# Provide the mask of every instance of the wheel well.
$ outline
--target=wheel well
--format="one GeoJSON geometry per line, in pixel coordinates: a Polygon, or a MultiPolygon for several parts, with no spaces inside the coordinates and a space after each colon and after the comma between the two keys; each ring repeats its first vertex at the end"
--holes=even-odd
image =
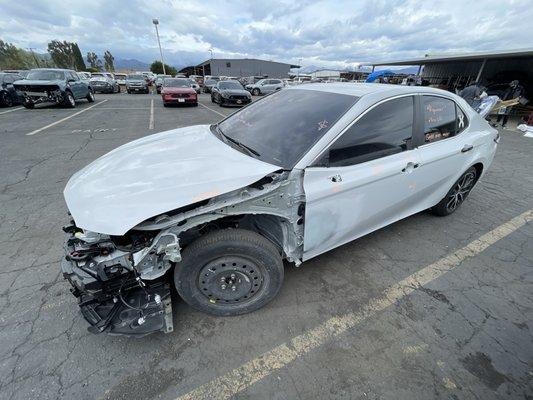
{"type": "Polygon", "coordinates": [[[477,181],[480,177],[483,171],[483,164],[480,162],[473,165],[473,166],[476,170],[477,175],[476,180],[477,181]]]}
{"type": "Polygon", "coordinates": [[[278,248],[281,254],[283,254],[285,236],[283,226],[288,221],[282,217],[269,214],[243,214],[219,218],[206,223],[197,225],[179,234],[181,246],[185,247],[200,237],[212,231],[235,228],[249,230],[257,233],[269,240],[278,248]]]}

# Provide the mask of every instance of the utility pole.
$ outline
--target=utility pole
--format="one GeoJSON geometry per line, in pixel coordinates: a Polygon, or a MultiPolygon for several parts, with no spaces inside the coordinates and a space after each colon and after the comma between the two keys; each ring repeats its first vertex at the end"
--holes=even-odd
{"type": "Polygon", "coordinates": [[[166,75],[165,65],[164,62],[161,44],[160,41],[160,39],[158,31],[159,20],[156,18],[152,20],[152,21],[155,27],[158,44],[160,52],[161,61],[163,70],[163,74],[166,75]]]}
{"type": "Polygon", "coordinates": [[[297,79],[299,82],[299,74],[301,66],[301,62],[302,58],[300,56],[297,70],[297,79]]]}
{"type": "Polygon", "coordinates": [[[38,60],[34,53],[34,48],[28,48],[28,51],[29,49],[31,53],[36,64],[39,69],[40,67],[40,65],[38,60]]]}

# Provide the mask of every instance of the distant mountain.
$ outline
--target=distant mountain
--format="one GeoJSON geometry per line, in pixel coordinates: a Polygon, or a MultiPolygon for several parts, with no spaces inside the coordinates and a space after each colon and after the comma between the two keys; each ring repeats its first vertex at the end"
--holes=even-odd
{"type": "Polygon", "coordinates": [[[136,59],[115,59],[114,64],[116,70],[133,70],[142,71],[149,70],[150,66],[150,64],[140,61],[136,59]]]}

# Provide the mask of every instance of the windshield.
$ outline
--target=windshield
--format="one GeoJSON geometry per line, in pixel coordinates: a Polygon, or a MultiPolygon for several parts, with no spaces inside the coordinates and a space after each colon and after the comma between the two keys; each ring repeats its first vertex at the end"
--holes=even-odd
{"type": "Polygon", "coordinates": [[[238,89],[242,90],[243,89],[241,84],[237,82],[233,81],[225,81],[223,82],[219,82],[218,85],[219,89],[223,89],[221,90],[228,89],[238,89]]]}
{"type": "Polygon", "coordinates": [[[144,76],[140,75],[128,75],[126,79],[131,80],[144,80],[144,76]]]}
{"type": "Polygon", "coordinates": [[[65,76],[63,71],[53,70],[33,70],[28,73],[28,75],[26,79],[31,80],[61,80],[65,79],[65,76]]]}
{"type": "Polygon", "coordinates": [[[292,89],[277,92],[264,98],[233,114],[217,125],[218,132],[228,137],[231,141],[240,143],[249,149],[253,156],[266,162],[291,170],[299,160],[336,122],[357,101],[358,97],[334,93],[311,90],[292,89]]]}
{"type": "Polygon", "coordinates": [[[178,87],[185,88],[190,87],[190,83],[188,79],[178,78],[174,78],[168,79],[168,78],[164,80],[163,85],[166,87],[178,87]]]}

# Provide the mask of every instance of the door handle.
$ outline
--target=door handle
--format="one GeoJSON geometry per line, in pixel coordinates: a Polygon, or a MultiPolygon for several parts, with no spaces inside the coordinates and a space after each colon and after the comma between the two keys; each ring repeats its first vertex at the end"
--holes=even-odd
{"type": "Polygon", "coordinates": [[[340,174],[335,174],[337,175],[334,175],[327,178],[331,180],[331,181],[335,183],[342,182],[342,178],[340,174]]]}
{"type": "Polygon", "coordinates": [[[404,168],[403,167],[402,172],[409,172],[409,173],[414,169],[418,168],[419,167],[419,163],[416,163],[408,162],[404,168]]]}
{"type": "Polygon", "coordinates": [[[473,149],[473,145],[465,145],[461,150],[462,154],[463,153],[467,152],[473,149]]]}

